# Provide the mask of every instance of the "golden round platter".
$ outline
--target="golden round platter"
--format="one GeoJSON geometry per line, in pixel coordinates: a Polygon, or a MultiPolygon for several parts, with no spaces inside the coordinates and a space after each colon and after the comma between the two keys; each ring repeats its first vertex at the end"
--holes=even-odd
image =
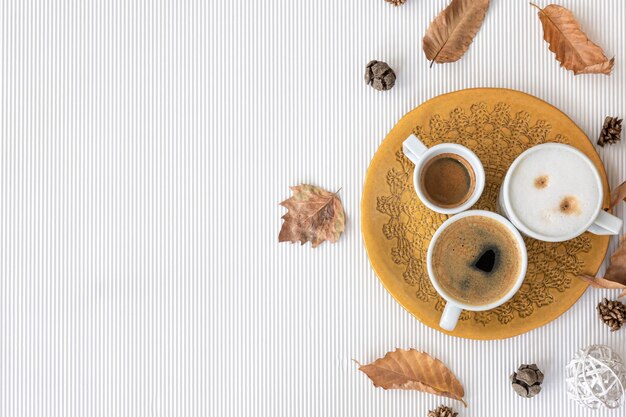
{"type": "Polygon", "coordinates": [[[426,252],[433,233],[448,216],[432,212],[421,203],[413,187],[413,164],[402,154],[402,142],[414,133],[429,147],[444,142],[459,143],[473,150],[483,162],[487,180],[483,194],[473,208],[495,211],[499,187],[510,164],[523,151],[535,145],[546,142],[566,143],[576,147],[589,156],[598,169],[603,180],[606,208],[609,197],[607,177],[600,158],[586,135],[569,117],[553,106],[535,97],[515,90],[480,88],[459,91],[435,97],[406,114],[389,133],[378,149],[367,171],[361,205],[361,227],[366,248],[372,266],[384,286],[403,307],[426,325],[454,336],[482,340],[507,338],[527,332],[554,320],[570,308],[586,290],[588,285],[575,277],[580,273],[595,274],[605,257],[610,237],[586,233],[567,242],[551,243],[525,238],[529,257],[528,270],[523,286],[512,300],[498,308],[483,312],[464,312],[455,330],[451,332],[442,331],[438,325],[444,303],[432,286],[426,271],[426,252]]]}

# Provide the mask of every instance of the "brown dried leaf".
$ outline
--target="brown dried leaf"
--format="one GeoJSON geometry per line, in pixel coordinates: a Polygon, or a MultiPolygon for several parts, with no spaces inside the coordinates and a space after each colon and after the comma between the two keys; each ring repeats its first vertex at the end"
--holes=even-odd
{"type": "Polygon", "coordinates": [[[625,289],[626,291],[626,286],[622,284],[616,282],[610,281],[604,278],[599,277],[595,277],[585,274],[577,276],[582,280],[589,283],[592,287],[596,288],[613,289],[625,289]]]}
{"type": "Polygon", "coordinates": [[[591,275],[580,275],[579,278],[587,282],[592,286],[596,288],[616,289],[620,289],[624,290],[619,297],[622,297],[626,295],[626,234],[621,239],[617,250],[611,255],[608,267],[603,278],[590,276],[591,275]]]}
{"type": "Polygon", "coordinates": [[[626,289],[626,234],[621,239],[617,250],[611,255],[609,265],[605,273],[604,279],[614,283],[620,284],[622,289],[626,289]]]}
{"type": "Polygon", "coordinates": [[[489,5],[489,0],[452,0],[450,4],[443,10],[439,14],[430,24],[423,39],[423,49],[427,58],[432,63],[447,63],[459,60],[467,50],[481,26],[489,5]]]}
{"type": "Polygon", "coordinates": [[[614,58],[609,60],[604,53],[601,47],[592,42],[582,30],[580,25],[571,11],[561,6],[552,4],[542,9],[531,2],[531,5],[539,9],[538,15],[541,21],[544,32],[544,39],[549,45],[549,49],[556,54],[556,58],[562,66],[576,74],[610,74],[614,65],[614,58]]]}
{"type": "Polygon", "coordinates": [[[337,193],[332,193],[312,185],[302,184],[291,188],[293,196],[279,204],[290,210],[282,217],[284,221],[279,236],[279,243],[288,241],[293,243],[300,241],[302,245],[308,241],[312,242],[312,246],[316,247],[327,240],[333,243],[337,241],[345,227],[345,217],[343,207],[337,193]]]}
{"type": "MultiPolygon", "coordinates": [[[[618,289],[624,290],[618,297],[619,298],[626,296],[626,234],[620,239],[620,243],[616,251],[612,254],[604,277],[595,277],[585,274],[577,276],[582,280],[589,283],[593,288],[618,289]]],[[[611,194],[611,199],[609,211],[617,205],[621,201],[626,201],[626,181],[614,189],[611,194]]]]}
{"type": "Polygon", "coordinates": [[[616,206],[620,201],[626,201],[626,182],[623,182],[611,192],[611,200],[610,204],[609,209],[610,210],[616,206]]]}
{"type": "Polygon", "coordinates": [[[622,291],[617,298],[626,297],[626,285],[617,282],[611,281],[605,278],[595,277],[586,274],[584,275],[580,275],[577,277],[584,281],[589,283],[592,287],[596,288],[611,289],[621,289],[622,291]]]}
{"type": "Polygon", "coordinates": [[[463,399],[464,393],[464,388],[453,373],[440,361],[423,352],[412,349],[407,350],[397,349],[392,352],[388,352],[384,357],[366,365],[359,365],[359,369],[367,375],[372,381],[374,386],[389,389],[416,390],[450,398],[460,401],[467,406],[463,399]]]}

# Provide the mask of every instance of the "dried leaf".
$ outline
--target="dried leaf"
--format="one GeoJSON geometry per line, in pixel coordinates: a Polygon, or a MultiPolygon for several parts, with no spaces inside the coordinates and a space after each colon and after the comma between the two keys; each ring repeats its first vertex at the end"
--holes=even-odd
{"type": "Polygon", "coordinates": [[[423,352],[412,349],[407,350],[397,349],[392,352],[388,352],[384,357],[366,365],[359,365],[359,369],[367,375],[372,381],[374,386],[389,389],[416,390],[450,398],[460,401],[467,406],[463,399],[464,393],[464,388],[453,373],[440,361],[423,352]]]}
{"type": "Polygon", "coordinates": [[[614,65],[614,59],[608,59],[601,47],[592,42],[582,30],[580,25],[571,11],[561,6],[552,4],[542,9],[531,2],[531,5],[539,9],[538,15],[541,21],[544,32],[544,39],[549,45],[549,49],[556,54],[556,58],[562,66],[576,74],[610,74],[614,65]]]}
{"type": "MultiPolygon", "coordinates": [[[[604,277],[595,277],[585,274],[577,276],[582,280],[589,283],[593,288],[616,289],[622,289],[623,291],[617,298],[626,297],[626,234],[620,239],[620,243],[616,251],[611,255],[607,269],[604,277]]],[[[621,201],[626,201],[626,181],[614,189],[611,194],[611,199],[609,211],[617,205],[621,201]]]]}
{"type": "Polygon", "coordinates": [[[610,204],[609,209],[610,210],[616,206],[620,201],[626,201],[626,182],[623,182],[611,192],[611,200],[610,204]]]}
{"type": "Polygon", "coordinates": [[[312,242],[312,246],[316,247],[327,240],[333,243],[337,241],[345,227],[345,217],[343,207],[337,193],[332,193],[318,187],[306,184],[290,187],[294,195],[280,204],[290,210],[282,217],[284,221],[279,236],[279,243],[288,241],[293,243],[300,241],[302,245],[308,241],[312,242]]]}
{"type": "Polygon", "coordinates": [[[626,297],[626,285],[603,278],[590,276],[591,275],[580,275],[577,277],[584,281],[589,283],[592,287],[596,288],[609,289],[619,289],[624,290],[618,295],[617,299],[618,298],[626,297]]]}
{"type": "Polygon", "coordinates": [[[472,42],[482,23],[489,5],[489,0],[452,0],[450,4],[443,10],[439,14],[430,24],[423,39],[423,49],[428,60],[436,63],[447,63],[459,60],[467,50],[472,42]]]}
{"type": "Polygon", "coordinates": [[[585,274],[577,276],[582,280],[589,283],[592,287],[596,288],[613,289],[626,289],[626,286],[622,284],[616,282],[610,281],[604,278],[599,277],[595,277],[585,274]]]}
{"type": "Polygon", "coordinates": [[[603,278],[599,277],[595,277],[588,275],[579,275],[579,278],[588,283],[595,288],[616,289],[620,289],[624,290],[619,297],[622,297],[626,295],[626,234],[621,239],[617,250],[611,255],[608,267],[603,278]]]}
{"type": "Polygon", "coordinates": [[[620,284],[622,289],[626,289],[626,234],[621,239],[617,250],[611,255],[608,268],[605,273],[604,279],[614,283],[620,284]]]}

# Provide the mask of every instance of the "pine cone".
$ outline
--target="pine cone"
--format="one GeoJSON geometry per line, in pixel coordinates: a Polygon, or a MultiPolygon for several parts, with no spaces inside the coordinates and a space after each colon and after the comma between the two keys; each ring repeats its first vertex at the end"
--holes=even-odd
{"type": "Polygon", "coordinates": [[[387,2],[394,5],[395,6],[399,6],[405,3],[407,1],[405,0],[384,0],[387,2]]]}
{"type": "Polygon", "coordinates": [[[385,62],[373,60],[366,65],[365,82],[377,90],[382,91],[391,89],[395,85],[396,76],[393,70],[385,62]]]}
{"type": "Polygon", "coordinates": [[[605,120],[597,142],[602,148],[606,144],[613,144],[621,139],[622,119],[615,117],[606,116],[605,120]]]}
{"type": "Polygon", "coordinates": [[[528,365],[522,364],[510,377],[512,386],[516,393],[522,397],[526,398],[530,398],[536,395],[540,392],[542,383],[544,378],[543,374],[535,364],[528,365]]]}
{"type": "Polygon", "coordinates": [[[619,301],[609,301],[608,299],[604,298],[602,302],[598,304],[597,308],[602,321],[611,328],[611,331],[615,331],[619,330],[626,321],[626,305],[619,301]]]}
{"type": "Polygon", "coordinates": [[[441,405],[435,409],[428,412],[427,417],[455,417],[459,414],[452,409],[452,408],[442,405],[441,405]]]}

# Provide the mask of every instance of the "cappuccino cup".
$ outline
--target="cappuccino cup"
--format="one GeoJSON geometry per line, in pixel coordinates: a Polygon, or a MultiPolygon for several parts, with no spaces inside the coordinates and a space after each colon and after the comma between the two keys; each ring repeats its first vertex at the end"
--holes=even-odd
{"type": "Polygon", "coordinates": [[[413,181],[416,193],[424,205],[433,211],[444,214],[455,214],[466,210],[476,203],[483,191],[485,184],[485,175],[483,166],[479,158],[469,149],[461,145],[449,143],[438,144],[429,149],[413,135],[403,142],[403,152],[415,165],[413,181]]]}
{"type": "Polygon", "coordinates": [[[612,235],[619,234],[622,228],[622,220],[602,210],[602,204],[604,199],[602,181],[599,173],[591,160],[579,150],[569,145],[554,143],[545,143],[531,148],[519,155],[510,166],[500,189],[498,201],[498,211],[507,218],[525,235],[539,240],[551,242],[560,242],[572,239],[587,231],[599,235],[612,235]]]}
{"type": "Polygon", "coordinates": [[[453,216],[446,220],[433,235],[427,251],[427,266],[428,274],[433,286],[446,303],[440,322],[440,327],[450,332],[455,328],[462,310],[483,311],[498,307],[513,297],[522,285],[526,273],[528,258],[525,244],[520,233],[507,219],[497,213],[481,210],[469,210],[453,216]]]}

